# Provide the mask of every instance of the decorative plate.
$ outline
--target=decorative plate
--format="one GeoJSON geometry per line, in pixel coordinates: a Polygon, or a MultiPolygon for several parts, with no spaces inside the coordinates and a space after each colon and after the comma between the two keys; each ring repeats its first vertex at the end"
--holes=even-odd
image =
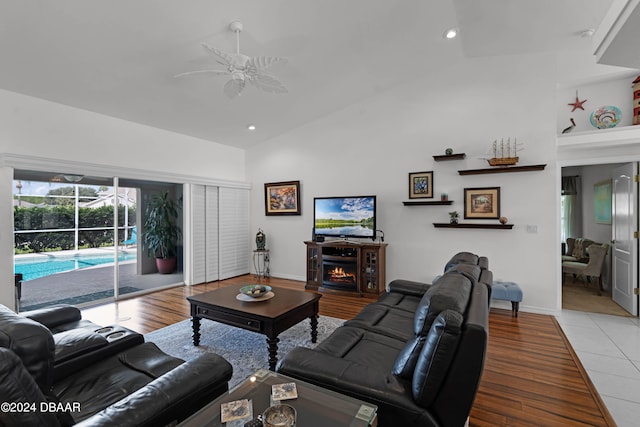
{"type": "Polygon", "coordinates": [[[621,118],[621,111],[618,107],[612,106],[602,106],[593,111],[590,116],[590,121],[591,125],[599,129],[605,129],[614,127],[620,122],[621,118]]]}
{"type": "Polygon", "coordinates": [[[248,302],[254,302],[265,301],[270,299],[274,297],[276,295],[272,292],[270,291],[265,294],[259,297],[251,297],[251,296],[240,293],[236,295],[236,299],[241,301],[248,302]]]}

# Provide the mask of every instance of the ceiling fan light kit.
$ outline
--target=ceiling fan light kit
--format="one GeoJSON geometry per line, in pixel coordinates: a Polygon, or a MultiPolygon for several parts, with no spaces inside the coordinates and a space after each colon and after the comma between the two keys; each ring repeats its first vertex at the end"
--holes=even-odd
{"type": "Polygon", "coordinates": [[[243,29],[243,24],[239,21],[232,21],[228,28],[236,34],[236,53],[228,53],[203,43],[200,44],[209,52],[213,54],[218,58],[217,62],[224,66],[224,69],[210,69],[187,72],[178,74],[174,77],[181,77],[189,75],[207,73],[217,75],[224,75],[232,77],[224,86],[223,91],[230,99],[240,95],[244,89],[247,81],[256,88],[266,92],[282,94],[288,92],[287,88],[279,80],[272,76],[264,73],[264,70],[279,62],[283,64],[287,62],[287,58],[266,56],[250,57],[240,53],[240,33],[243,29]]]}

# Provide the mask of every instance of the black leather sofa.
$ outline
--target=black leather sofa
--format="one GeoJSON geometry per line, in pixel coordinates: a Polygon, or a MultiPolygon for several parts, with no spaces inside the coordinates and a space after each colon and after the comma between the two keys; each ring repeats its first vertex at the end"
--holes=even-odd
{"type": "Polygon", "coordinates": [[[278,364],[276,371],[377,405],[379,426],[457,426],[463,426],[467,419],[478,388],[484,365],[488,335],[488,319],[491,275],[486,258],[463,252],[453,257],[446,265],[446,271],[431,284],[405,280],[396,280],[390,283],[387,291],[377,302],[367,305],[360,313],[340,327],[314,349],[297,348],[288,353],[278,364]]]}
{"type": "Polygon", "coordinates": [[[58,307],[17,314],[0,304],[0,401],[15,403],[13,410],[0,410],[0,426],[158,426],[175,425],[227,390],[232,373],[232,366],[222,357],[209,353],[187,362],[163,353],[154,343],[144,342],[143,335],[119,326],[104,327],[82,319],[79,309],[69,306],[58,307]]]}

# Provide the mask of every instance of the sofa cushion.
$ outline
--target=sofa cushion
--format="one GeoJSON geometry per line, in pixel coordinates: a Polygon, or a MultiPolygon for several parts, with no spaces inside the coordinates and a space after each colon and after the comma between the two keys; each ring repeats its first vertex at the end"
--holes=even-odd
{"type": "Polygon", "coordinates": [[[119,358],[122,363],[130,368],[146,374],[153,378],[157,378],[184,363],[184,360],[170,356],[160,350],[155,343],[148,342],[144,344],[140,345],[120,354],[119,358]]]}
{"type": "Polygon", "coordinates": [[[393,308],[376,302],[366,306],[352,319],[345,322],[345,326],[352,326],[368,330],[400,340],[404,342],[413,337],[412,327],[414,322],[414,313],[405,310],[393,308]]]}
{"type": "Polygon", "coordinates": [[[55,383],[53,389],[54,395],[62,402],[80,402],[80,411],[71,414],[76,422],[87,418],[131,394],[175,367],[183,363],[181,359],[175,358],[164,353],[153,343],[144,343],[119,354],[104,359],[96,363],[92,367],[81,370],[55,383]],[[143,357],[148,357],[150,361],[144,361],[143,357]]]}
{"type": "Polygon", "coordinates": [[[457,312],[463,314],[469,301],[472,283],[466,276],[456,272],[449,272],[440,277],[428,291],[424,295],[415,313],[414,320],[414,335],[426,335],[429,331],[434,320],[442,311],[449,309],[457,312]]]}
{"type": "Polygon", "coordinates": [[[406,344],[397,357],[393,368],[392,373],[397,376],[404,379],[411,379],[413,375],[417,361],[427,336],[413,336],[406,344]]]}
{"type": "Polygon", "coordinates": [[[473,282],[475,282],[479,280],[483,270],[480,266],[473,264],[468,264],[462,263],[460,264],[452,265],[445,273],[457,272],[466,276],[473,282]]]}
{"type": "Polygon", "coordinates": [[[461,332],[461,326],[464,320],[462,314],[452,310],[443,310],[436,318],[432,324],[416,363],[416,368],[413,375],[412,384],[413,396],[417,404],[423,407],[429,407],[438,394],[441,386],[449,370],[450,365],[456,352],[461,332]]]}

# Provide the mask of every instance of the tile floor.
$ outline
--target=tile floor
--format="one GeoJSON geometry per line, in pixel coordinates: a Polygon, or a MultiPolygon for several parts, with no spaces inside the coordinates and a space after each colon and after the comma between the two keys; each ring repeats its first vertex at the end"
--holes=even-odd
{"type": "Polygon", "coordinates": [[[568,338],[596,388],[619,427],[638,427],[640,417],[640,319],[568,310],[562,310],[561,314],[557,317],[560,325],[568,338]]]}

